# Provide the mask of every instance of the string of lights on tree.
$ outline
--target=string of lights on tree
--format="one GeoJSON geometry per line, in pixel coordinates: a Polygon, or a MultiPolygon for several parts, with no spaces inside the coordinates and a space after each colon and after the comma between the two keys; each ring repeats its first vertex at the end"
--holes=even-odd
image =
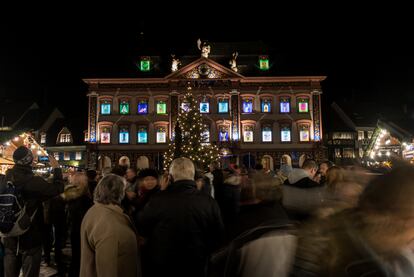
{"type": "Polygon", "coordinates": [[[176,124],[174,128],[174,138],[170,141],[168,149],[165,154],[164,169],[167,169],[173,160],[180,157],[186,157],[192,160],[197,167],[204,168],[210,164],[210,163],[219,159],[219,150],[217,146],[209,143],[209,138],[208,127],[203,122],[202,116],[199,112],[198,106],[198,102],[193,96],[191,87],[189,86],[186,93],[183,98],[182,104],[179,110],[176,124]]]}

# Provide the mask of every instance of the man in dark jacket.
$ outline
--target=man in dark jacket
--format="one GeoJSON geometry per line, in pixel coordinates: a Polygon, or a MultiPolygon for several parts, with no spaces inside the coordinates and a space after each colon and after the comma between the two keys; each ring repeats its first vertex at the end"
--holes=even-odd
{"type": "Polygon", "coordinates": [[[318,169],[318,165],[315,161],[311,159],[308,159],[304,161],[304,162],[301,169],[296,169],[294,170],[289,174],[288,179],[283,184],[288,185],[300,188],[311,188],[320,186],[321,185],[317,182],[313,180],[318,169]]]}
{"type": "Polygon", "coordinates": [[[143,258],[147,267],[142,270],[149,276],[205,276],[207,263],[209,256],[221,243],[223,234],[223,225],[218,206],[212,197],[197,190],[194,180],[195,169],[193,163],[188,158],[178,158],[172,162],[170,169],[170,176],[161,182],[167,182],[171,177],[174,181],[163,191],[153,196],[140,215],[138,223],[144,237],[148,238],[147,244],[143,254],[143,258]]]}
{"type": "Polygon", "coordinates": [[[32,171],[33,153],[27,148],[23,146],[17,148],[13,155],[15,166],[7,174],[7,178],[12,178],[16,187],[20,189],[22,197],[26,206],[27,213],[30,216],[36,213],[28,231],[19,237],[4,238],[5,256],[4,260],[5,272],[5,276],[10,277],[18,277],[20,272],[20,268],[22,268],[24,276],[31,277],[39,277],[42,249],[42,229],[43,221],[42,202],[55,196],[63,191],[63,186],[62,173],[55,160],[51,159],[52,166],[55,167],[53,184],[50,184],[40,177],[34,175],[32,171]]]}

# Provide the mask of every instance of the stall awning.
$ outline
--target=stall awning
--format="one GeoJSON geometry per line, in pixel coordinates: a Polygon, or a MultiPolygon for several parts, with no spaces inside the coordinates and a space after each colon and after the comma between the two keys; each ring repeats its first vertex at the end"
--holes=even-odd
{"type": "Polygon", "coordinates": [[[8,159],[7,159],[0,157],[0,165],[14,165],[14,162],[8,159]]]}

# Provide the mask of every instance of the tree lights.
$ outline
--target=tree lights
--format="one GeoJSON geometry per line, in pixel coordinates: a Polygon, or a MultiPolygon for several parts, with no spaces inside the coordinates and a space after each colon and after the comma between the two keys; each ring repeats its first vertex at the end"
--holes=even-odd
{"type": "Polygon", "coordinates": [[[194,162],[196,166],[203,168],[213,161],[216,161],[219,157],[219,151],[217,146],[209,143],[209,134],[207,131],[207,126],[203,123],[203,119],[198,107],[199,106],[191,91],[191,86],[184,96],[183,103],[186,103],[186,109],[181,108],[178,115],[177,122],[174,129],[174,139],[169,143],[169,148],[165,154],[164,169],[167,169],[172,160],[179,157],[188,157],[194,162]]]}

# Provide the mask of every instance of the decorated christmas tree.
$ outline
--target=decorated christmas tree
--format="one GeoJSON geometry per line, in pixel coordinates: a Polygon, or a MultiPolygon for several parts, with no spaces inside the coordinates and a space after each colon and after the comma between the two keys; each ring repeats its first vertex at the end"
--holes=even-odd
{"type": "Polygon", "coordinates": [[[170,143],[169,148],[165,154],[164,169],[167,169],[174,158],[186,157],[192,160],[197,167],[201,168],[205,168],[213,161],[217,161],[219,158],[219,151],[216,145],[212,145],[209,141],[209,134],[207,126],[203,123],[203,119],[198,109],[198,103],[192,94],[191,87],[189,87],[187,92],[184,96],[179,112],[176,124],[174,130],[174,137],[170,143]]]}

